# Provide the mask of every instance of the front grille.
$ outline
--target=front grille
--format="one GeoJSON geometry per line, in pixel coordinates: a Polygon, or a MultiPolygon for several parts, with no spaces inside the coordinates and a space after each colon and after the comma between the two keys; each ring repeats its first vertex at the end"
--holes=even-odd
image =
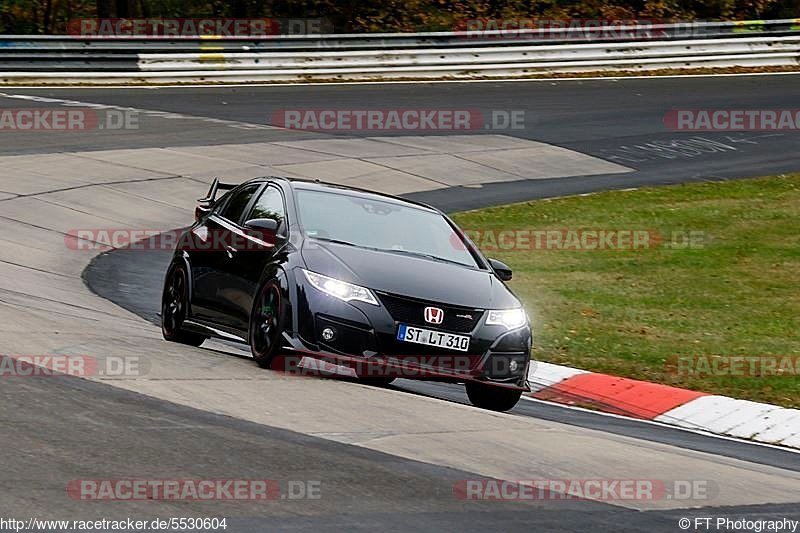
{"type": "Polygon", "coordinates": [[[467,333],[473,330],[483,315],[484,310],[479,309],[453,306],[396,296],[382,293],[377,295],[396,322],[434,328],[454,332],[467,333]],[[434,325],[424,321],[424,308],[429,306],[438,307],[444,311],[443,323],[434,325]]]}

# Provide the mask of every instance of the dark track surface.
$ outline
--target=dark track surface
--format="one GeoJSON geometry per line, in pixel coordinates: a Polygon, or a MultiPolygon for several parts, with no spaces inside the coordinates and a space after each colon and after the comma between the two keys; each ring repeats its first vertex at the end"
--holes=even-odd
{"type": "MultiPolygon", "coordinates": [[[[643,185],[747,177],[800,170],[800,133],[795,131],[763,132],[671,132],[664,123],[664,115],[673,109],[794,109],[800,94],[800,75],[560,81],[425,84],[343,85],[129,89],[1,89],[0,93],[37,96],[169,112],[262,125],[271,123],[273,111],[284,109],[474,109],[487,113],[493,110],[525,111],[523,130],[480,130],[473,133],[497,133],[555,144],[622,164],[637,170],[629,174],[504,183],[478,188],[456,188],[418,195],[444,209],[454,210],[529,199],[643,185]],[[726,146],[716,153],[701,153],[680,147],[680,142],[700,137],[726,146]]],[[[53,134],[15,133],[11,138],[1,132],[0,154],[255,142],[321,137],[331,134],[295,131],[289,133],[184,119],[163,120],[143,114],[138,131],[94,131],[75,136],[53,134]],[[158,127],[148,128],[157,119],[158,127]]],[[[0,106],[47,106],[51,104],[0,98],[0,106]]],[[[348,137],[421,133],[419,132],[339,132],[348,137]]]]}
{"type": "Polygon", "coordinates": [[[4,380],[4,426],[15,430],[0,432],[0,443],[4,450],[5,478],[18,480],[2,499],[12,498],[12,516],[69,519],[147,519],[186,516],[227,517],[229,532],[321,530],[450,531],[577,531],[675,531],[679,516],[747,516],[751,519],[792,517],[796,510],[786,504],[660,512],[640,512],[591,501],[545,500],[525,502],[462,501],[453,496],[453,484],[462,479],[484,479],[468,472],[407,460],[365,449],[171,404],[98,383],[69,377],[29,377],[4,380]],[[75,500],[64,495],[69,481],[85,479],[119,479],[124,471],[137,471],[142,478],[165,479],[266,479],[278,481],[284,493],[289,480],[320,480],[320,498],[303,500],[237,501],[135,501],[110,503],[75,500]],[[38,410],[36,420],[29,418],[32,404],[55,406],[59,409],[38,410]]]}

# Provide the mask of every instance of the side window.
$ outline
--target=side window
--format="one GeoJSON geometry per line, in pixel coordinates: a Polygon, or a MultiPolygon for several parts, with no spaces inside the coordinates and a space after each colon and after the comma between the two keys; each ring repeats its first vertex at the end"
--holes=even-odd
{"type": "Polygon", "coordinates": [[[278,224],[278,230],[282,229],[285,218],[285,212],[282,193],[276,187],[268,186],[257,200],[248,218],[250,219],[259,218],[266,218],[276,220],[278,224]]]}
{"type": "Polygon", "coordinates": [[[235,223],[239,223],[241,217],[245,209],[256,192],[260,188],[261,184],[249,185],[234,193],[233,195],[220,210],[219,215],[235,223]]]}

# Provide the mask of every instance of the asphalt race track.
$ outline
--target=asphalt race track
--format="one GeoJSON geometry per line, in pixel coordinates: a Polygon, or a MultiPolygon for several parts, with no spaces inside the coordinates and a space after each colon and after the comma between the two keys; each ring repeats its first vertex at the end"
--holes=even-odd
{"type": "Polygon", "coordinates": [[[123,130],[0,132],[0,365],[12,354],[67,354],[91,357],[103,368],[113,359],[136,360],[139,374],[7,378],[0,380],[4,401],[0,439],[7,460],[0,478],[0,517],[81,519],[204,516],[228,517],[228,531],[376,529],[394,530],[499,531],[679,531],[679,518],[800,519],[800,454],[527,400],[506,415],[468,407],[460,387],[403,381],[384,389],[342,380],[306,378],[259,370],[242,349],[214,340],[197,349],[164,342],[155,322],[167,252],[119,250],[108,253],[71,248],[66,235],[78,228],[173,229],[190,223],[193,205],[213,175],[237,179],[278,172],[309,177],[341,171],[344,182],[398,192],[452,210],[614,188],[745,177],[800,170],[797,132],[675,132],[665,127],[664,116],[673,109],[793,109],[800,93],[797,75],[683,79],[134,89],[0,89],[0,109],[82,107],[137,110],[138,128],[123,130]],[[420,109],[523,110],[523,129],[411,133],[424,139],[407,139],[408,132],[302,132],[270,127],[277,109],[420,109]],[[66,488],[77,479],[268,479],[280,482],[282,497],[291,481],[318,483],[321,497],[262,501],[86,501],[73,498],[66,488]],[[458,498],[454,489],[461,481],[491,479],[702,481],[709,491],[691,496],[609,501],[563,500],[549,494],[531,501],[475,501],[458,498]],[[443,161],[464,166],[432,168],[419,161],[443,161]]]}
{"type": "MultiPolygon", "coordinates": [[[[519,200],[653,184],[754,176],[798,170],[797,150],[800,137],[796,131],[773,132],[675,132],[667,128],[663,117],[672,110],[793,109],[800,91],[797,75],[579,81],[557,81],[368,85],[339,85],[130,89],[6,89],[0,93],[96,103],[258,125],[273,123],[273,113],[286,109],[477,109],[488,116],[493,110],[524,112],[524,129],[467,131],[472,134],[498,133],[550,143],[631,167],[636,171],[629,174],[538,181],[534,186],[524,182],[497,183],[465,191],[442,190],[422,196],[443,209],[454,210],[519,200]],[[717,152],[693,149],[681,142],[701,138],[726,145],[717,152]]],[[[279,138],[306,139],[333,136],[359,137],[352,132],[324,132],[257,130],[181,118],[161,119],[162,115],[140,117],[140,130],[112,132],[95,131],[72,137],[16,134],[13,142],[0,142],[0,154],[12,154],[168,146],[263,142],[279,138]]],[[[0,106],[30,107],[33,102],[0,98],[0,106]]],[[[380,135],[402,135],[402,132],[387,132],[380,135]]],[[[363,137],[376,135],[368,131],[363,137]]]]}

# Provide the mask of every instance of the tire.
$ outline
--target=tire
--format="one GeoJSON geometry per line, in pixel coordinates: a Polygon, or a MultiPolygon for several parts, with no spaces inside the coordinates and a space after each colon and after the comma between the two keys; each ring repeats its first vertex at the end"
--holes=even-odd
{"type": "Polygon", "coordinates": [[[209,337],[201,334],[182,330],[181,327],[188,314],[188,279],[185,268],[180,264],[176,264],[171,268],[167,277],[162,295],[161,318],[162,335],[166,340],[198,347],[209,337]]]}
{"type": "Polygon", "coordinates": [[[256,296],[250,318],[248,340],[254,360],[262,368],[270,368],[280,349],[286,319],[287,307],[282,290],[278,282],[273,279],[263,284],[259,289],[256,296]]]}
{"type": "Polygon", "coordinates": [[[471,403],[477,407],[489,410],[498,411],[508,411],[516,405],[520,398],[523,391],[519,390],[496,386],[470,381],[465,384],[466,392],[471,403]]]}

